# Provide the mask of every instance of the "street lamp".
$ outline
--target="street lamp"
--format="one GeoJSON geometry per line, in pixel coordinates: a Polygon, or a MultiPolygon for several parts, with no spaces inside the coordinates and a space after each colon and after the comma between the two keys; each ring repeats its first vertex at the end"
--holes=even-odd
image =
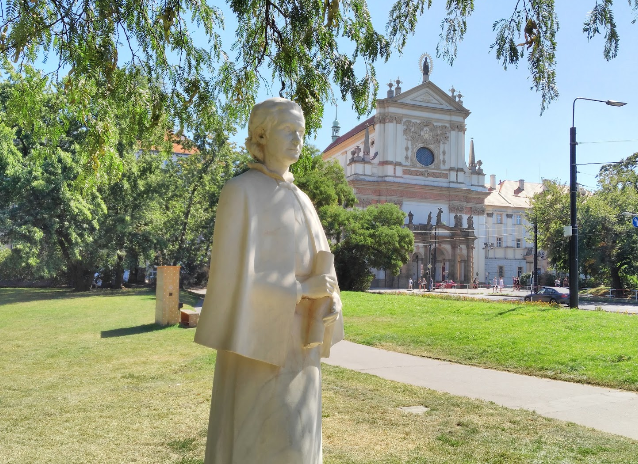
{"type": "Polygon", "coordinates": [[[570,244],[569,269],[570,279],[570,308],[578,308],[578,244],[577,213],[576,197],[577,191],[576,139],[575,116],[575,104],[577,100],[585,100],[605,103],[610,106],[620,107],[627,103],[610,100],[600,100],[581,97],[576,97],[573,102],[572,125],[570,129],[570,213],[572,233],[570,244]]]}

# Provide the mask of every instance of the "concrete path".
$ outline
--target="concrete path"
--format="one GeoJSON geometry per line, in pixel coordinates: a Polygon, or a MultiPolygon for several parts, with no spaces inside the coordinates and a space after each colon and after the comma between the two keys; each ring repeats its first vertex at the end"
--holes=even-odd
{"type": "Polygon", "coordinates": [[[375,375],[387,379],[462,396],[490,401],[509,408],[532,410],[543,416],[572,422],[592,428],[638,440],[638,394],[624,391],[546,379],[456,364],[382,350],[342,340],[331,349],[331,357],[323,360],[327,364],[346,368],[375,375]]]}

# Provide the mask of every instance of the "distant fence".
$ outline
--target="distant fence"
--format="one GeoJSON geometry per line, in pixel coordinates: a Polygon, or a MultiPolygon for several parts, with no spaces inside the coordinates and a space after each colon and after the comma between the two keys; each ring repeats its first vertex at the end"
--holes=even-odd
{"type": "MultiPolygon", "coordinates": [[[[631,299],[638,302],[638,289],[614,289],[610,288],[605,290],[607,295],[581,295],[581,298],[595,297],[602,298],[614,298],[631,299]]],[[[591,290],[587,288],[583,288],[582,291],[591,290]]]]}

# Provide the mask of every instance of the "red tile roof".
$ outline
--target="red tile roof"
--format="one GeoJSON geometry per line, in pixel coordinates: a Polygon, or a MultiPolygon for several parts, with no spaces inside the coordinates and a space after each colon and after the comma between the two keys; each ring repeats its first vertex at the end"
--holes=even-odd
{"type": "Polygon", "coordinates": [[[366,126],[374,125],[374,120],[375,116],[373,115],[343,135],[338,138],[334,141],[325,149],[323,153],[328,151],[342,142],[352,137],[365,130],[366,126]]]}

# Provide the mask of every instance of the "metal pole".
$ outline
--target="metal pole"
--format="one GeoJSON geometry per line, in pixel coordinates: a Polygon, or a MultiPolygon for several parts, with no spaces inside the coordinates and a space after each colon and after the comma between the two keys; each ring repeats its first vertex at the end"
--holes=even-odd
{"type": "Polygon", "coordinates": [[[534,267],[532,275],[533,275],[532,280],[532,287],[531,291],[533,294],[538,287],[538,255],[537,232],[537,220],[535,220],[534,225],[534,250],[533,265],[534,267]]]}
{"type": "Polygon", "coordinates": [[[434,275],[433,278],[433,282],[436,283],[436,273],[437,253],[437,227],[436,224],[434,228],[435,232],[434,249],[434,260],[433,271],[434,275]]]}
{"type": "Polygon", "coordinates": [[[578,279],[579,275],[578,258],[578,237],[577,214],[577,184],[576,143],[576,129],[573,125],[570,129],[570,211],[572,234],[570,242],[569,267],[570,277],[569,275],[570,289],[570,308],[578,308],[578,279]]]}

